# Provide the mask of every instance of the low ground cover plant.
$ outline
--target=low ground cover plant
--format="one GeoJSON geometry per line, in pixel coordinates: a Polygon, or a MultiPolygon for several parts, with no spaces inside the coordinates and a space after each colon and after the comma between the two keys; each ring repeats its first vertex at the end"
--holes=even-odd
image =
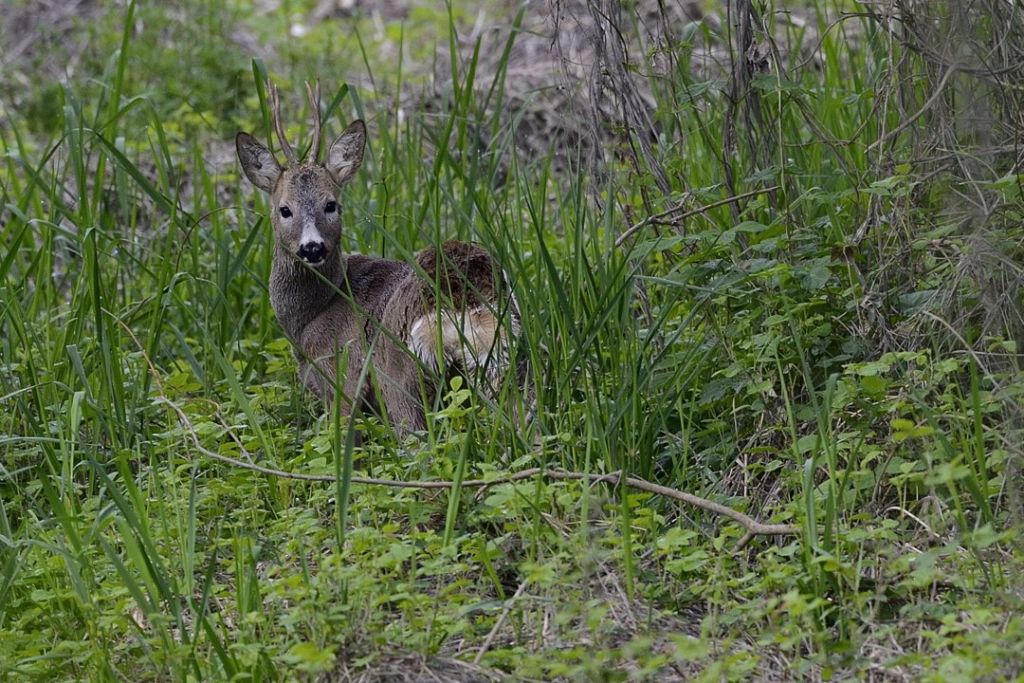
{"type": "Polygon", "coordinates": [[[436,7],[403,2],[199,3],[6,3],[0,14],[0,453],[0,679],[371,680],[1013,679],[1024,673],[1021,574],[1022,312],[1021,74],[1024,14],[1012,3],[685,2],[458,3],[436,7]],[[476,241],[497,260],[515,294],[521,328],[512,350],[530,390],[482,393],[458,376],[438,388],[421,431],[396,435],[384,414],[344,414],[306,394],[266,291],[273,255],[268,200],[245,182],[233,148],[237,129],[270,139],[267,79],[279,82],[294,139],[308,139],[301,83],[320,77],[328,136],[358,117],[368,122],[367,154],[341,205],[344,249],[404,261],[449,239],[476,241]]]}

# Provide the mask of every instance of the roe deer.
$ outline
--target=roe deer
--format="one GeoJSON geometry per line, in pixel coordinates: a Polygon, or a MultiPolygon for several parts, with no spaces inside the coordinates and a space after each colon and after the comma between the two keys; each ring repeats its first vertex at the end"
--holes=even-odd
{"type": "Polygon", "coordinates": [[[510,366],[509,343],[519,330],[518,312],[500,272],[488,252],[475,244],[453,241],[417,253],[414,264],[370,256],[341,253],[342,230],[338,191],[360,169],[367,131],[362,120],[353,121],[329,147],[323,164],[318,160],[322,144],[319,83],[316,90],[305,84],[313,122],[313,141],[307,159],[300,160],[286,139],[276,86],[269,85],[271,116],[287,165],[281,166],[272,151],[246,132],[236,134],[236,151],[244,173],[255,186],[269,194],[274,243],[269,290],[272,307],[293,348],[303,384],[326,403],[337,399],[344,415],[357,406],[366,406],[387,416],[398,435],[425,428],[424,401],[432,401],[440,380],[457,371],[481,377],[488,388],[496,387],[510,366]],[[347,352],[348,362],[336,382],[335,364],[347,352]],[[360,385],[361,375],[369,379],[360,385]]]}

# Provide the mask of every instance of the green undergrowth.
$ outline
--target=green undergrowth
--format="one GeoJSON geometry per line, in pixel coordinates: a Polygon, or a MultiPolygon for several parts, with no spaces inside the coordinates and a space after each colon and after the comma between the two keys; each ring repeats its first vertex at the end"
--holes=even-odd
{"type": "MultiPolygon", "coordinates": [[[[431,669],[442,680],[641,680],[915,676],[940,681],[1011,678],[1024,673],[1022,612],[1020,290],[1006,284],[1020,277],[1022,198],[1011,154],[998,154],[969,179],[914,158],[929,116],[909,125],[888,93],[896,68],[922,68],[916,56],[867,17],[832,24],[845,3],[809,2],[773,39],[813,58],[753,73],[740,106],[730,111],[730,71],[699,66],[703,49],[728,49],[728,23],[676,23],[670,50],[648,54],[663,70],[649,82],[654,137],[611,119],[577,140],[536,127],[539,92],[517,93],[516,41],[528,34],[533,6],[488,6],[494,30],[474,31],[479,12],[463,6],[382,17],[361,10],[295,31],[312,4],[288,2],[256,19],[248,5],[186,2],[179,9],[118,3],[81,19],[88,42],[73,76],[0,98],[0,679],[351,680],[391,680],[431,669]],[[241,177],[231,141],[236,129],[267,133],[263,80],[279,82],[293,140],[307,132],[301,82],[321,77],[333,135],[357,115],[371,123],[367,161],[343,196],[346,249],[402,259],[445,239],[474,239],[494,253],[514,286],[523,329],[514,353],[526,364],[532,409],[509,381],[495,403],[456,380],[431,407],[428,431],[399,441],[376,415],[340,418],[303,392],[266,294],[272,252],[266,200],[241,177]],[[539,477],[494,481],[529,468],[628,474],[732,507],[766,523],[793,524],[797,533],[739,543],[746,530],[734,521],[633,487],[539,477]],[[351,478],[455,482],[452,489],[398,488],[358,483],[351,478]],[[955,207],[968,190],[991,202],[983,221],[955,207]],[[252,465],[329,479],[310,483],[253,471],[252,465]],[[549,152],[527,155],[521,142],[550,134],[549,152]],[[414,106],[403,95],[435,89],[414,106]]],[[[908,85],[901,97],[928,102],[927,85],[908,85]]],[[[29,80],[38,63],[12,64],[29,80]]]]}

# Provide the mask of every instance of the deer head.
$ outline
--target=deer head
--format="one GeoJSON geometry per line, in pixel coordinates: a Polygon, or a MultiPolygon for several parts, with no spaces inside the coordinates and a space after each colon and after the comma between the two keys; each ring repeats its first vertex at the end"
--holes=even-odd
{"type": "Polygon", "coordinates": [[[320,266],[335,254],[340,241],[341,227],[338,191],[356,172],[361,165],[366,136],[365,123],[357,119],[330,145],[325,163],[319,162],[322,139],[319,83],[314,90],[307,81],[306,88],[313,124],[313,141],[307,158],[300,160],[287,140],[280,114],[280,101],[276,86],[269,84],[271,114],[278,139],[287,161],[285,166],[280,165],[270,149],[245,132],[239,132],[236,137],[237,154],[246,177],[258,188],[270,194],[271,204],[271,222],[278,246],[286,253],[312,266],[320,266]]]}

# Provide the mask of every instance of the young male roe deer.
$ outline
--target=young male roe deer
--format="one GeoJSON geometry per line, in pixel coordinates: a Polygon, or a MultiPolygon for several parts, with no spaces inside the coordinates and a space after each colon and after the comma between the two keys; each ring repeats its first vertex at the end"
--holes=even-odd
{"type": "Polygon", "coordinates": [[[308,157],[301,161],[286,139],[276,86],[269,86],[272,121],[287,163],[282,167],[271,150],[243,131],[236,134],[236,151],[245,175],[257,188],[269,193],[274,249],[269,288],[272,307],[294,350],[303,384],[326,403],[337,400],[344,415],[357,406],[366,406],[386,416],[398,435],[425,428],[424,401],[431,401],[445,377],[456,371],[482,378],[488,389],[496,387],[510,366],[509,343],[519,329],[518,313],[500,271],[487,251],[475,244],[453,241],[417,253],[414,264],[341,251],[342,227],[338,191],[361,167],[367,130],[362,120],[353,121],[330,146],[323,164],[318,160],[322,144],[319,83],[315,90],[306,84],[313,125],[313,140],[308,157]],[[336,378],[336,364],[346,356],[348,366],[337,369],[345,376],[336,378]]]}

